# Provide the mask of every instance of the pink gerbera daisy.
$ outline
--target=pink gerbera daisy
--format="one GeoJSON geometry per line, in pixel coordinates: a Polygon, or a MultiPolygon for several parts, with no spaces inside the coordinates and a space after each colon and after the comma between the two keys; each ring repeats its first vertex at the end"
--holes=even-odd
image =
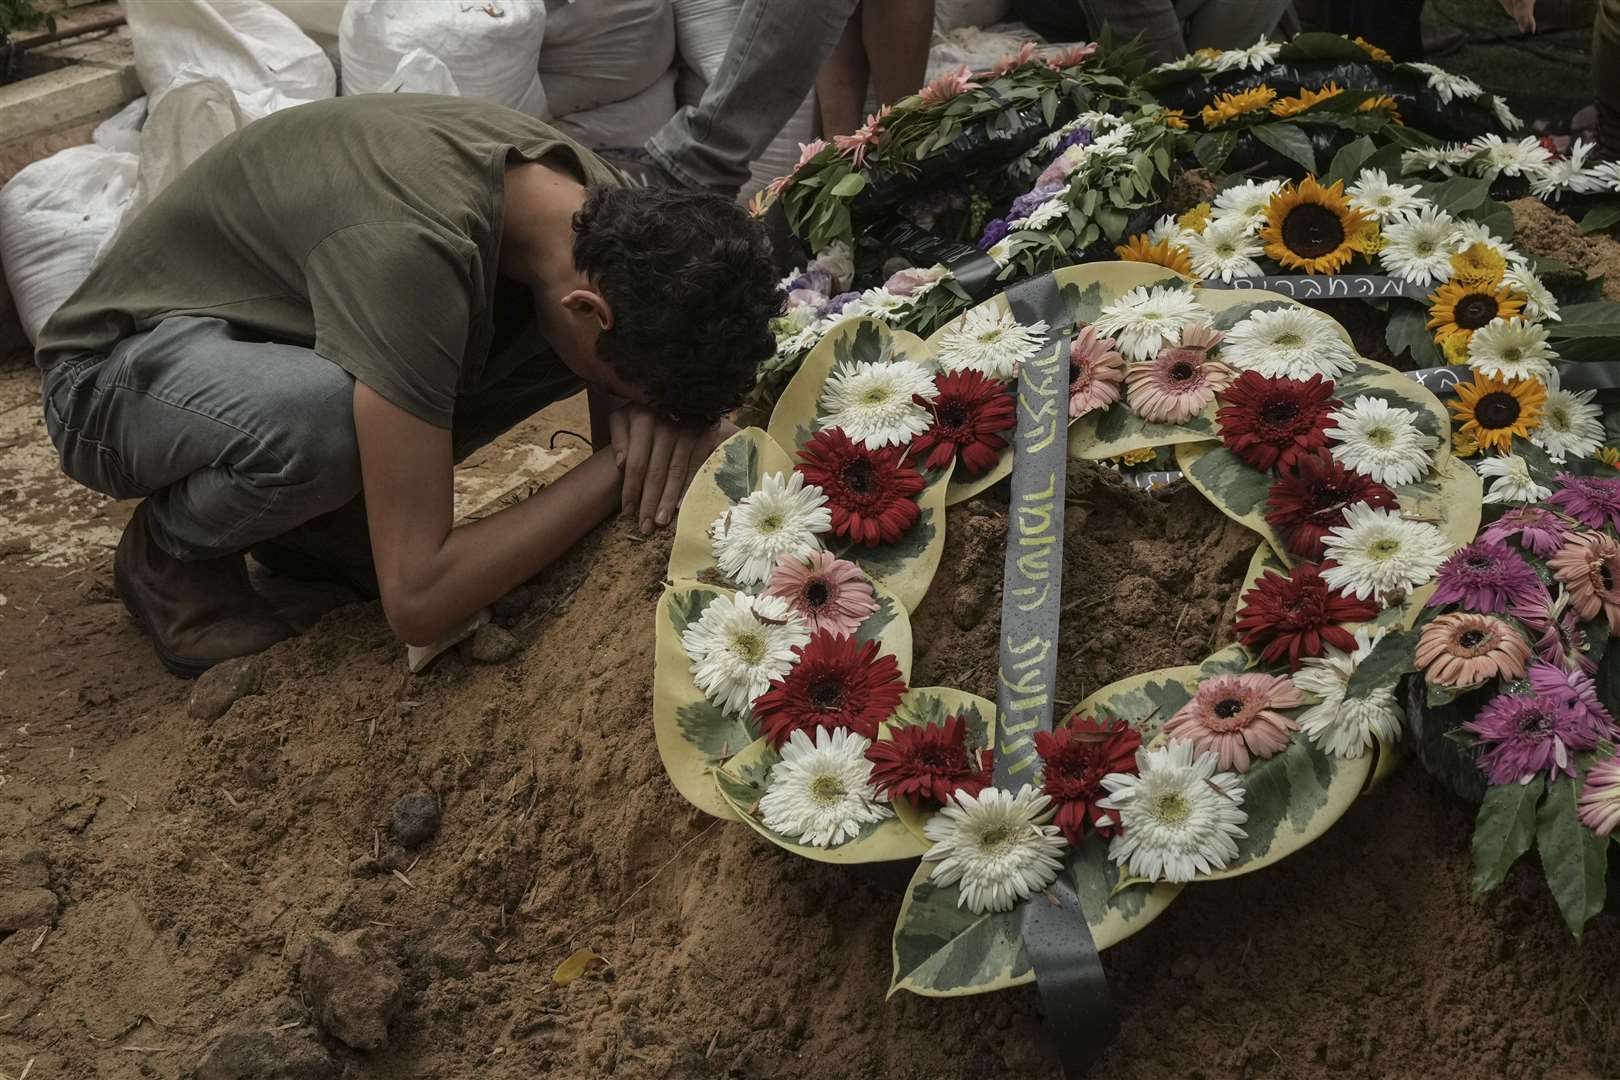
{"type": "Polygon", "coordinates": [[[1099,335],[1093,326],[1088,325],[1073,338],[1070,351],[1069,417],[1078,418],[1096,409],[1107,407],[1119,399],[1121,382],[1124,376],[1124,362],[1113,338],[1099,335]]]}
{"type": "Polygon", "coordinates": [[[787,601],[790,608],[802,618],[812,632],[826,631],[836,635],[854,635],[862,622],[878,609],[872,586],[856,563],[837,558],[828,551],[818,551],[809,556],[808,561],[789,555],[781,556],[770,578],[767,593],[787,601]]]}
{"type": "Polygon", "coordinates": [[[1584,786],[1578,798],[1578,814],[1583,824],[1601,837],[1608,837],[1620,823],[1620,757],[1610,757],[1592,767],[1587,774],[1584,786]]]}
{"type": "Polygon", "coordinates": [[[1269,758],[1285,749],[1300,726],[1292,719],[1275,710],[1305,705],[1306,698],[1289,677],[1254,673],[1215,676],[1200,683],[1194,695],[1166,724],[1163,732],[1172,739],[1192,742],[1197,750],[1216,752],[1221,770],[1249,771],[1251,760],[1269,758]]]}
{"type": "Polygon", "coordinates": [[[1223,337],[1222,333],[1207,327],[1192,326],[1182,329],[1179,344],[1162,349],[1153,359],[1132,364],[1125,376],[1128,405],[1146,420],[1163,423],[1182,423],[1201,413],[1234,379],[1235,373],[1224,363],[1209,356],[1209,352],[1223,337]]]}
{"type": "Polygon", "coordinates": [[[978,89],[980,85],[972,80],[969,68],[964,65],[954,70],[946,72],[924,86],[920,94],[922,100],[925,105],[937,105],[942,104],[970,90],[978,89]]]}

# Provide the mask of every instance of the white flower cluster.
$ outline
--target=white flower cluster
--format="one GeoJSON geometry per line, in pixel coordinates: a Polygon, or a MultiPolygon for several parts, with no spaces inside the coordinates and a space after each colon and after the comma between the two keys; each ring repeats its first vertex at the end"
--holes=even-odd
{"type": "Polygon", "coordinates": [[[893,325],[923,297],[950,275],[943,266],[903,269],[890,276],[884,285],[853,295],[847,290],[854,277],[854,260],[848,245],[840,241],[829,246],[804,267],[780,281],[787,300],[784,313],[772,322],[771,328],[776,340],[776,358],[765,366],[767,370],[795,366],[798,359],[821,340],[828,330],[845,318],[865,316],[893,325]]]}
{"type": "Polygon", "coordinates": [[[1469,176],[1493,181],[1501,176],[1526,178],[1532,194],[1540,199],[1557,199],[1566,194],[1620,194],[1620,163],[1604,161],[1588,164],[1595,144],[1581,139],[1573,140],[1565,157],[1557,157],[1533,137],[1506,139],[1492,133],[1470,141],[1410,150],[1402,155],[1402,171],[1409,175],[1469,176]]]}

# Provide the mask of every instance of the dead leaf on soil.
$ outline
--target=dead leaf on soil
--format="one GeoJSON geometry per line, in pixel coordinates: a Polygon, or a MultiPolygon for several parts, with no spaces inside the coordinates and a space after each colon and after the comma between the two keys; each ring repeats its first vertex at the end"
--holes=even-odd
{"type": "Polygon", "coordinates": [[[578,949],[558,966],[553,976],[553,981],[556,986],[566,986],[588,972],[610,966],[606,958],[589,949],[578,949]]]}

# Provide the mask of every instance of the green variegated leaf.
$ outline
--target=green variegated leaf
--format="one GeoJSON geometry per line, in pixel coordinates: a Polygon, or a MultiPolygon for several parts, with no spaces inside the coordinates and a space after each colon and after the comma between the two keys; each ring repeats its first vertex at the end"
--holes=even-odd
{"type": "Polygon", "coordinates": [[[760,478],[766,474],[791,472],[792,464],[787,455],[765,432],[756,427],[738,432],[715,449],[699,469],[688,488],[677,517],[668,570],[670,579],[721,579],[709,530],[713,523],[760,485],[760,478]]]}
{"type": "MultiPolygon", "coordinates": [[[[965,721],[966,739],[969,750],[973,752],[993,747],[996,707],[994,703],[980,697],[949,687],[914,687],[907,692],[895,714],[880,732],[879,739],[889,738],[893,728],[916,725],[941,724],[951,715],[961,715],[965,721]]],[[[897,818],[923,843],[928,843],[924,830],[927,820],[937,812],[937,807],[918,808],[905,798],[896,798],[893,803],[897,818]]]]}
{"type": "Polygon", "coordinates": [[[1200,669],[1195,664],[1132,676],[1112,683],[1085,698],[1065,717],[1064,725],[1081,715],[1105,716],[1124,721],[1141,733],[1145,744],[1152,741],[1163,726],[1191,697],[1191,687],[1196,686],[1200,669]]]}
{"type": "Polygon", "coordinates": [[[1266,502],[1273,478],[1246,464],[1219,443],[1205,442],[1178,445],[1176,449],[1177,464],[1189,482],[1217,507],[1229,516],[1262,536],[1280,559],[1292,565],[1285,543],[1265,520],[1266,502]]]}
{"type": "Polygon", "coordinates": [[[693,683],[690,660],[682,643],[682,633],[715,597],[732,593],[690,581],[679,581],[665,588],[659,603],[656,620],[653,704],[655,737],[666,772],[678,792],[701,810],[720,818],[735,816],[715,789],[711,776],[713,769],[759,736],[744,719],[724,716],[693,683]]]}
{"type": "MultiPolygon", "coordinates": [[[[1033,981],[1033,970],[1021,940],[1022,906],[1010,912],[976,915],[957,905],[959,891],[955,885],[939,886],[929,880],[934,864],[924,861],[915,873],[902,904],[893,939],[893,976],[889,995],[902,990],[929,997],[964,996],[1010,988],[1033,981]]],[[[1076,893],[1097,950],[1106,950],[1144,927],[1165,910],[1179,891],[1179,886],[1131,884],[1114,891],[1120,884],[1116,866],[1106,857],[1107,843],[1092,835],[1068,861],[1064,873],[1076,893]]]]}
{"type": "Polygon", "coordinates": [[[910,859],[920,856],[926,848],[892,813],[878,821],[864,824],[856,837],[835,846],[824,847],[802,844],[767,827],[761,818],[758,805],[768,788],[772,769],[781,758],[764,739],[759,739],[729,760],[714,773],[715,788],[733,813],[771,843],[814,861],[844,864],[864,863],[910,859]]]}

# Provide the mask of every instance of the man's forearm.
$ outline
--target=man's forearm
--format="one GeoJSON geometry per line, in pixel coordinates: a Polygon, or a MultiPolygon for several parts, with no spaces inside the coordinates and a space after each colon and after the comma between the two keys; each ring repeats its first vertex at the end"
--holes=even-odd
{"type": "MultiPolygon", "coordinates": [[[[412,566],[407,579],[395,584],[397,601],[388,604],[390,620],[396,632],[410,644],[426,645],[441,638],[464,619],[544,569],[602,521],[619,509],[621,479],[611,449],[600,451],[524,502],[478,521],[452,529],[436,553],[423,565],[412,566]]],[[[391,583],[383,582],[386,601],[391,583]]]]}

